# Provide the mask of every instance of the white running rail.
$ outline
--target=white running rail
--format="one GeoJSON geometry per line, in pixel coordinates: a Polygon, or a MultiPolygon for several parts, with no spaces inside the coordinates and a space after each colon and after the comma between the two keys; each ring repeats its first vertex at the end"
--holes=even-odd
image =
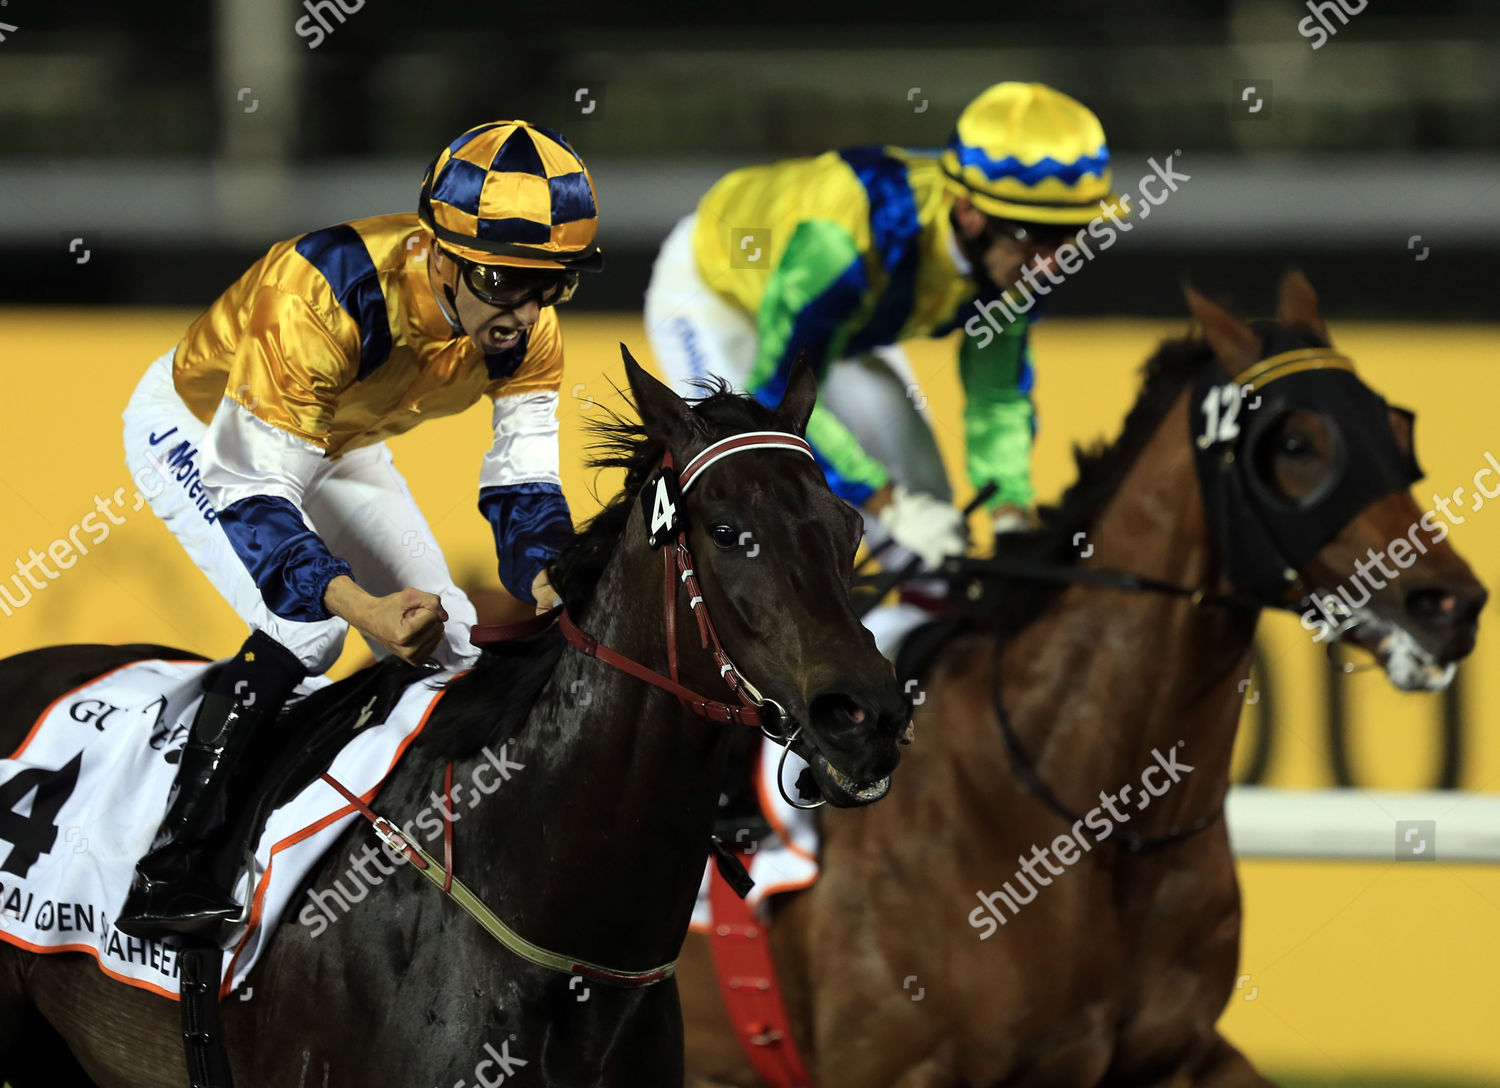
{"type": "Polygon", "coordinates": [[[1262,787],[1234,787],[1229,794],[1226,815],[1232,845],[1238,857],[1301,858],[1500,863],[1500,795],[1452,791],[1297,790],[1262,787]]]}

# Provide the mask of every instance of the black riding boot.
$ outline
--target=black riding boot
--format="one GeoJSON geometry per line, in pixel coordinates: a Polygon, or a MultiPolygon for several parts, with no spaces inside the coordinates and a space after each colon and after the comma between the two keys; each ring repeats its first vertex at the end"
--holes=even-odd
{"type": "Polygon", "coordinates": [[[219,938],[226,923],[233,923],[242,912],[233,895],[243,859],[221,857],[224,842],[242,812],[264,762],[268,728],[306,671],[294,655],[262,632],[255,632],[215,677],[200,706],[185,744],[165,815],[149,852],[137,863],[135,879],[115,927],[132,937],[161,938],[176,934],[219,938]]]}

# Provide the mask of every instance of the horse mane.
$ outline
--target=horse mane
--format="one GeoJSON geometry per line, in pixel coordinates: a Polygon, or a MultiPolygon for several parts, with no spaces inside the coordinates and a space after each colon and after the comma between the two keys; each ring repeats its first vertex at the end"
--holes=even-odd
{"type": "MultiPolygon", "coordinates": [[[[424,731],[419,743],[457,759],[474,754],[484,746],[503,743],[524,724],[567,644],[555,625],[539,636],[486,646],[475,666],[450,684],[440,709],[424,731]]],[[[599,582],[622,537],[634,502],[647,479],[659,466],[667,445],[638,421],[607,408],[585,424],[591,438],[586,466],[592,470],[623,469],[626,475],[618,493],[583,526],[552,565],[552,580],[571,615],[581,619],[592,601],[599,582]]],[[[733,392],[722,378],[696,383],[703,394],[692,407],[710,441],[740,431],[774,429],[772,411],[749,396],[733,392]]],[[[631,410],[636,409],[627,391],[620,390],[631,410]]]]}
{"type": "MultiPolygon", "coordinates": [[[[997,537],[996,554],[1063,564],[1075,564],[1080,554],[1072,540],[1097,520],[1188,381],[1213,357],[1208,344],[1197,336],[1164,339],[1142,367],[1142,386],[1117,439],[1073,448],[1078,475],[1056,504],[1039,507],[1039,528],[997,537]]],[[[555,626],[538,637],[487,646],[473,669],[451,682],[441,710],[426,727],[419,743],[457,759],[506,740],[523,725],[567,644],[555,626]]],[[[577,532],[574,539],[553,564],[553,581],[571,614],[582,617],[620,540],[638,492],[659,465],[666,445],[636,420],[607,409],[585,426],[592,437],[587,467],[595,470],[623,469],[626,475],[618,493],[577,532]]],[[[750,397],[732,392],[721,379],[700,385],[705,395],[692,406],[711,437],[772,426],[771,411],[750,397]]],[[[1013,579],[986,624],[1014,633],[1033,621],[1064,588],[1062,583],[1013,579]]]]}
{"type": "MultiPolygon", "coordinates": [[[[649,476],[658,468],[666,448],[664,441],[650,434],[640,422],[604,408],[604,413],[585,424],[593,440],[588,447],[587,468],[598,470],[617,468],[626,472],[619,492],[578,532],[572,545],[558,558],[553,567],[554,584],[573,615],[582,616],[615,549],[631,513],[632,504],[649,476]]],[[[702,395],[693,402],[693,409],[710,441],[741,431],[774,429],[773,412],[750,396],[733,392],[726,381],[715,377],[695,383],[702,395]]]]}
{"type": "MultiPolygon", "coordinates": [[[[1098,519],[1184,387],[1213,356],[1206,340],[1192,335],[1162,341],[1153,355],[1142,365],[1143,384],[1118,436],[1112,443],[1098,441],[1085,447],[1074,444],[1073,451],[1078,475],[1056,504],[1038,507],[1039,526],[1029,531],[1003,534],[996,537],[995,555],[1070,565],[1077,562],[1080,550],[1074,543],[1076,534],[1087,531],[1098,519]]],[[[1065,583],[1027,579],[1007,580],[1007,588],[989,622],[1012,634],[1029,624],[1067,587],[1065,583]]]]}

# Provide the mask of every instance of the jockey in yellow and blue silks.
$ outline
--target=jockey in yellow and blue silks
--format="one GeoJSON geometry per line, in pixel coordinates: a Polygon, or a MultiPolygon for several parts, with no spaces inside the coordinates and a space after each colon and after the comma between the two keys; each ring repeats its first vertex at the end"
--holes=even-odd
{"type": "Polygon", "coordinates": [[[1110,157],[1102,127],[1091,110],[1041,84],[1002,83],[988,89],[965,109],[946,148],[932,151],[860,147],[735,171],[719,181],[663,244],[647,294],[646,321],[659,364],[682,389],[715,375],[774,404],[798,355],[805,352],[823,380],[808,434],[835,492],[872,515],[868,520],[932,566],[966,542],[915,377],[898,344],[963,328],[958,360],[966,401],[963,420],[968,473],[976,487],[998,485],[990,504],[1000,523],[1031,506],[1030,453],[1034,429],[1029,328],[1036,311],[1008,312],[1004,324],[981,321],[977,305],[994,302],[1028,276],[1053,269],[1056,250],[1090,221],[1120,208],[1111,192],[1110,157]]]}
{"type": "Polygon", "coordinates": [[[493,528],[501,581],[512,594],[542,610],[556,603],[546,565],[572,538],[572,519],[560,487],[557,406],[564,362],[556,306],[572,296],[581,272],[600,269],[594,184],[582,161],[561,134],[520,121],[499,121],[469,129],[441,151],[423,179],[416,212],[350,221],[276,244],[190,326],[180,343],[149,368],[124,415],[127,461],[158,514],[206,576],[253,630],[246,644],[216,674],[190,731],[164,820],[116,925],[134,936],[215,933],[238,913],[231,872],[216,870],[223,831],[258,762],[269,722],[304,674],[324,672],[337,658],[349,626],[360,631],[377,655],[463,668],[477,656],[468,634],[476,616],[383,442],[424,422],[464,411],[485,396],[493,402],[493,441],[479,468],[479,508],[493,528]]]}

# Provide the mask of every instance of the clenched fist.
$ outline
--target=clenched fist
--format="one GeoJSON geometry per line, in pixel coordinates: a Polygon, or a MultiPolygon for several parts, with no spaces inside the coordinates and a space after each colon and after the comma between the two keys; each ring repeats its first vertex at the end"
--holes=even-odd
{"type": "Polygon", "coordinates": [[[333,614],[340,616],[363,634],[407,662],[419,665],[429,659],[443,640],[445,623],[449,617],[438,596],[415,588],[407,588],[382,597],[375,597],[365,592],[349,576],[341,575],[330,581],[324,596],[325,604],[333,614]]]}

